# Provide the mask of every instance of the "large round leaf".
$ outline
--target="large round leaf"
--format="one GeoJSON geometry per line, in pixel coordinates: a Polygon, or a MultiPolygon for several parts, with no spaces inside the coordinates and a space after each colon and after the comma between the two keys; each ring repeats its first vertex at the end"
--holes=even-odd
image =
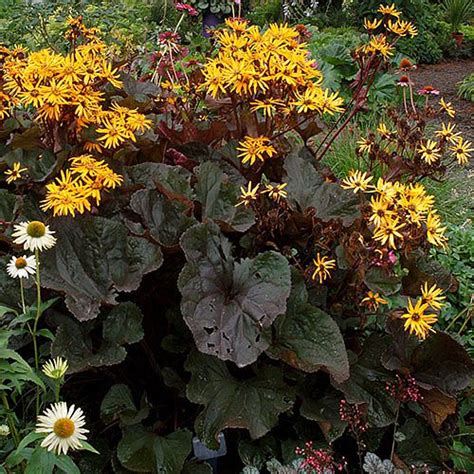
{"type": "Polygon", "coordinates": [[[185,367],[193,374],[187,388],[187,395],[190,401],[204,405],[204,409],[197,418],[195,424],[196,431],[200,439],[210,447],[216,450],[218,434],[226,428],[243,428],[248,429],[253,439],[260,438],[277,424],[279,414],[289,410],[293,404],[293,390],[283,382],[283,372],[273,367],[261,368],[256,376],[245,380],[238,380],[231,375],[225,363],[213,357],[194,352],[189,357],[185,367]]]}
{"type": "Polygon", "coordinates": [[[57,244],[53,249],[43,253],[41,258],[42,276],[42,283],[45,287],[64,292],[67,306],[79,320],[87,320],[96,317],[102,303],[115,304],[118,291],[133,291],[139,287],[143,275],[160,267],[162,262],[162,255],[159,247],[142,238],[129,236],[124,225],[117,221],[100,217],[83,216],[74,218],[57,219],[52,226],[56,232],[57,244]]]}
{"type": "Polygon", "coordinates": [[[215,355],[224,360],[231,360],[241,367],[254,362],[262,352],[268,348],[270,336],[268,329],[277,316],[286,311],[286,301],[290,292],[290,271],[287,259],[275,251],[263,252],[253,259],[234,260],[231,254],[231,246],[228,240],[221,234],[216,224],[197,224],[182,235],[181,244],[186,256],[187,262],[179,276],[178,285],[182,295],[181,309],[185,320],[192,332],[199,350],[204,353],[215,355]]]}
{"type": "Polygon", "coordinates": [[[342,335],[335,321],[325,312],[307,302],[308,297],[303,279],[294,271],[292,291],[288,303],[288,309],[285,315],[278,318],[274,324],[274,336],[272,345],[267,352],[271,357],[280,359],[292,366],[307,372],[315,372],[322,368],[332,375],[335,381],[342,382],[349,377],[349,364],[347,354],[342,335]]]}

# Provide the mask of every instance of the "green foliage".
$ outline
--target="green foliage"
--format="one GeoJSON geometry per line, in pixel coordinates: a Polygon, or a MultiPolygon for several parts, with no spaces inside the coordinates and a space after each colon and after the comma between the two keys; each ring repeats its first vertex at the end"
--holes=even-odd
{"type": "Polygon", "coordinates": [[[213,14],[219,15],[227,15],[232,12],[232,8],[233,2],[230,0],[190,0],[189,4],[193,6],[200,11],[203,12],[209,11],[213,14]]]}
{"type": "Polygon", "coordinates": [[[412,59],[416,62],[430,64],[439,62],[442,58],[442,51],[433,33],[430,31],[420,29],[419,33],[415,38],[408,40],[405,37],[400,39],[397,46],[400,52],[412,59]]]}
{"type": "Polygon", "coordinates": [[[461,97],[472,102],[474,102],[474,73],[471,73],[471,74],[467,76],[459,83],[458,88],[458,92],[461,97]]]}
{"type": "Polygon", "coordinates": [[[474,338],[472,320],[474,308],[474,302],[473,298],[474,290],[474,227],[471,221],[467,220],[463,225],[451,225],[449,229],[449,247],[443,252],[433,252],[436,259],[456,277],[458,286],[455,292],[448,293],[448,304],[443,316],[444,327],[449,327],[454,332],[459,335],[469,351],[472,354],[474,350],[474,338]]]}
{"type": "Polygon", "coordinates": [[[251,7],[248,13],[247,17],[251,22],[261,26],[274,22],[276,22],[281,18],[282,10],[282,4],[281,0],[265,0],[263,1],[255,1],[251,7]]]}
{"type": "Polygon", "coordinates": [[[143,0],[138,1],[122,0],[115,2],[111,2],[107,0],[57,0],[33,2],[26,0],[8,0],[0,5],[0,38],[8,45],[22,44],[34,49],[48,46],[61,49],[65,47],[64,32],[64,21],[70,16],[83,15],[86,19],[88,26],[98,27],[102,30],[108,42],[115,44],[120,49],[128,45],[138,45],[146,40],[157,26],[152,22],[150,2],[143,0]]]}
{"type": "MultiPolygon", "coordinates": [[[[364,162],[356,151],[359,132],[376,129],[382,105],[395,100],[393,74],[378,74],[367,105],[372,112],[341,134],[322,161],[316,159],[308,141],[323,128],[315,121],[297,137],[297,128],[271,136],[278,151],[273,158],[243,166],[235,148],[245,135],[256,136],[271,119],[260,121],[254,113],[242,113],[240,122],[229,112],[234,104],[224,99],[212,100],[200,91],[180,92],[185,99],[169,113],[170,96],[162,85],[123,76],[125,88],[110,99],[138,108],[153,122],[151,131],[115,151],[101,149],[100,158],[115,165],[124,178],[120,189],[113,190],[87,215],[48,218],[58,243],[41,254],[39,287],[27,281],[25,309],[19,303],[18,283],[0,273],[0,389],[13,403],[0,408],[0,419],[20,431],[11,439],[0,441],[4,469],[26,473],[143,472],[170,474],[210,474],[210,466],[192,458],[193,435],[214,450],[221,432],[229,445],[229,463],[246,465],[243,472],[298,473],[302,466],[294,448],[315,439],[315,446],[348,454],[354,472],[362,443],[381,452],[395,435],[397,456],[408,465],[427,465],[434,470],[443,469],[447,448],[466,453],[469,445],[444,435],[473,376],[474,368],[468,353],[474,280],[472,227],[451,228],[451,248],[427,255],[428,242],[401,251],[376,246],[366,222],[370,197],[342,188],[339,180],[355,167],[381,177],[382,164],[364,162]],[[78,466],[68,457],[51,453],[38,446],[43,436],[33,432],[36,411],[60,395],[83,406],[91,439],[102,451],[96,463],[79,452],[78,466]],[[449,306],[441,313],[439,327],[457,330],[454,336],[438,330],[423,342],[405,332],[400,316],[408,297],[417,296],[423,282],[436,283],[448,293],[449,306]],[[39,371],[47,354],[66,357],[73,380],[58,388],[39,371]],[[418,403],[400,403],[386,387],[409,373],[424,396],[418,403]],[[359,408],[368,430],[359,436],[350,422],[340,417],[340,400],[359,408]],[[315,254],[333,259],[336,268],[320,283],[313,276],[315,254]],[[378,292],[390,302],[372,313],[361,301],[368,291],[378,292]],[[260,194],[250,203],[240,201],[249,181],[260,185],[260,194]],[[286,187],[277,198],[269,194],[275,182],[286,187]],[[454,292],[455,280],[446,268],[459,280],[459,291],[454,292]]],[[[1,236],[4,253],[17,253],[11,238],[11,223],[27,218],[47,220],[36,204],[45,197],[43,187],[81,145],[68,137],[58,148],[49,145],[56,140],[21,116],[2,123],[0,151],[3,164],[27,163],[31,180],[6,185],[0,191],[0,219],[5,231],[1,236]]],[[[326,86],[351,97],[349,86],[359,72],[350,51],[367,38],[351,28],[314,33],[310,46],[325,75],[326,86]]],[[[144,5],[131,2],[113,4],[101,20],[126,15],[115,11],[122,6],[129,16],[144,5]]],[[[54,42],[62,43],[53,23],[47,23],[54,42]]],[[[470,466],[454,455],[450,461],[455,468],[470,466]]],[[[272,11],[277,15],[274,2],[254,15],[272,11]]],[[[103,3],[83,2],[85,10],[94,8],[103,3]]],[[[468,401],[458,409],[467,418],[468,401]]],[[[464,420],[459,425],[460,434],[468,433],[464,420]]],[[[191,77],[201,77],[198,67],[191,77]]],[[[57,3],[61,16],[64,2],[57,3]]],[[[85,442],[84,450],[95,451],[85,442]]]]}
{"type": "Polygon", "coordinates": [[[443,0],[442,7],[446,20],[451,26],[451,32],[460,32],[461,25],[471,18],[472,13],[474,4],[472,0],[443,0]]]}

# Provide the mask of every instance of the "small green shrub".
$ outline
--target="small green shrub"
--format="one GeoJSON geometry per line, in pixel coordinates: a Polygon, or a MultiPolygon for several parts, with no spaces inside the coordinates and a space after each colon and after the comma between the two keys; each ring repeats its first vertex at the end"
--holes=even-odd
{"type": "Polygon", "coordinates": [[[451,26],[451,32],[460,32],[462,24],[466,22],[470,19],[474,5],[473,0],[444,0],[442,6],[442,10],[446,19],[451,26]]]}
{"type": "Polygon", "coordinates": [[[432,32],[425,30],[420,30],[418,35],[414,38],[408,40],[405,38],[401,38],[398,44],[398,48],[401,53],[403,53],[419,63],[423,63],[430,64],[439,62],[443,56],[442,50],[436,40],[436,38],[432,32]]]}
{"type": "Polygon", "coordinates": [[[463,98],[470,101],[474,102],[474,73],[472,73],[466,77],[459,85],[458,90],[459,95],[463,98]]]}

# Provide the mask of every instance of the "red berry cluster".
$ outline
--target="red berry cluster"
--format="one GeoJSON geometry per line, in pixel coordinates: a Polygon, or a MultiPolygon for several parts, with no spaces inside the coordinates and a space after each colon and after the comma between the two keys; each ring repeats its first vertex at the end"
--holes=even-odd
{"type": "Polygon", "coordinates": [[[390,381],[386,383],[386,390],[390,395],[401,403],[414,402],[418,402],[422,400],[422,396],[418,387],[415,379],[411,376],[402,377],[398,374],[396,374],[396,381],[390,381]]]}
{"type": "Polygon", "coordinates": [[[314,449],[312,441],[308,441],[303,448],[298,447],[294,450],[296,454],[304,457],[304,461],[301,465],[301,469],[306,470],[311,470],[309,471],[318,473],[342,471],[345,468],[346,462],[339,463],[335,461],[333,456],[329,451],[321,449],[314,449]]]}
{"type": "Polygon", "coordinates": [[[358,434],[364,433],[368,429],[368,425],[364,418],[364,414],[360,405],[348,403],[345,399],[340,401],[339,410],[339,415],[341,420],[347,422],[349,426],[353,433],[358,434]]]}

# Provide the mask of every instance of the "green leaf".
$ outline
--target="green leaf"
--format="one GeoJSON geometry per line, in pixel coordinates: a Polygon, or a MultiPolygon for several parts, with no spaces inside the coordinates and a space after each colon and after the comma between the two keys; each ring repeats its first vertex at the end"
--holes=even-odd
{"type": "Polygon", "coordinates": [[[66,474],[81,474],[81,472],[77,466],[71,458],[65,455],[57,455],[55,461],[55,465],[60,469],[66,474]]]}
{"type": "Polygon", "coordinates": [[[336,183],[325,182],[322,176],[308,159],[304,159],[296,153],[292,153],[286,158],[284,166],[287,175],[289,202],[298,206],[302,212],[309,208],[314,208],[316,212],[316,217],[324,222],[328,222],[332,220],[341,220],[344,226],[350,226],[360,215],[358,207],[359,202],[357,196],[353,193],[343,189],[336,183]]]}
{"type": "Polygon", "coordinates": [[[7,222],[13,221],[15,208],[17,204],[17,196],[8,192],[8,191],[4,189],[0,189],[0,220],[7,222]]]}
{"type": "Polygon", "coordinates": [[[404,435],[404,440],[397,443],[396,448],[397,455],[408,465],[414,465],[419,467],[425,465],[436,473],[440,467],[442,458],[441,452],[431,432],[426,425],[413,417],[408,419],[398,430],[404,435]]]}
{"type": "Polygon", "coordinates": [[[138,343],[144,336],[144,332],[142,324],[143,315],[139,307],[135,304],[131,302],[123,302],[112,309],[103,324],[103,336],[104,340],[120,345],[138,343]]]}
{"type": "Polygon", "coordinates": [[[292,274],[293,285],[289,300],[286,314],[277,318],[273,325],[273,342],[267,353],[273,358],[280,359],[292,366],[306,372],[315,372],[322,368],[326,371],[339,383],[349,378],[349,364],[347,354],[342,335],[335,321],[326,313],[320,309],[308,303],[308,296],[303,279],[295,270],[292,274]]]}
{"type": "Polygon", "coordinates": [[[159,247],[143,239],[128,236],[126,228],[120,222],[100,217],[88,216],[79,216],[74,219],[65,219],[56,227],[57,245],[42,256],[42,282],[45,287],[64,292],[66,304],[73,314],[81,321],[96,318],[101,304],[116,304],[117,291],[132,291],[138,288],[143,275],[159,268],[162,263],[162,255],[159,247]]]}
{"type": "Polygon", "coordinates": [[[182,295],[181,311],[186,322],[192,332],[198,348],[201,352],[216,355],[223,360],[231,360],[241,367],[254,362],[262,352],[268,348],[270,340],[269,327],[277,316],[286,311],[286,300],[290,292],[290,271],[287,259],[280,254],[272,251],[262,253],[253,259],[244,259],[238,262],[232,258],[230,242],[221,234],[217,225],[210,223],[196,225],[184,233],[181,242],[187,261],[179,277],[178,287],[182,295]]]}
{"type": "Polygon", "coordinates": [[[170,200],[164,196],[159,194],[156,190],[145,189],[137,191],[131,198],[130,206],[134,212],[138,214],[154,240],[162,245],[170,247],[178,244],[182,233],[188,228],[197,222],[195,218],[186,214],[189,210],[189,206],[182,202],[170,200]]]}
{"type": "Polygon", "coordinates": [[[139,423],[145,419],[149,413],[149,408],[146,402],[140,410],[137,409],[130,390],[125,384],[117,384],[112,386],[102,401],[100,409],[101,417],[105,424],[109,424],[118,419],[125,425],[130,425],[139,423]]]}
{"type": "Polygon", "coordinates": [[[152,190],[160,189],[165,193],[169,194],[171,193],[176,196],[182,196],[192,201],[194,195],[190,184],[192,173],[180,166],[172,166],[160,163],[142,163],[125,169],[126,176],[127,180],[126,184],[133,184],[143,186],[152,190]]]}
{"type": "Polygon", "coordinates": [[[45,434],[32,431],[25,436],[20,442],[17,448],[9,454],[4,463],[9,467],[13,467],[17,465],[23,461],[26,457],[26,452],[29,445],[45,437],[45,434]]]}
{"type": "Polygon", "coordinates": [[[15,315],[18,315],[18,312],[14,309],[7,306],[0,305],[0,317],[3,317],[5,314],[12,313],[15,315]]]}
{"type": "Polygon", "coordinates": [[[226,224],[232,229],[241,232],[248,230],[255,223],[255,217],[253,211],[242,206],[236,207],[240,196],[240,186],[246,185],[246,180],[239,174],[238,179],[222,171],[217,163],[208,161],[200,164],[197,174],[197,181],[196,190],[197,198],[202,205],[202,212],[203,220],[208,219],[212,219],[217,222],[226,224]]]}
{"type": "Polygon", "coordinates": [[[112,310],[104,321],[102,330],[103,338],[100,345],[96,343],[93,334],[95,324],[91,322],[86,323],[80,323],[64,315],[56,314],[50,318],[51,322],[57,326],[56,336],[51,348],[51,353],[53,357],[61,356],[67,358],[72,373],[93,367],[110,366],[120,363],[126,358],[127,352],[123,345],[138,342],[143,336],[143,329],[141,325],[142,316],[140,310],[132,303],[121,303],[112,310]]]}
{"type": "Polygon", "coordinates": [[[371,267],[365,275],[364,282],[371,291],[375,292],[379,292],[383,295],[387,296],[392,295],[398,292],[402,288],[401,279],[395,275],[382,268],[378,267],[371,267]]]}
{"type": "Polygon", "coordinates": [[[157,436],[152,432],[146,430],[142,425],[134,425],[136,426],[124,428],[123,437],[118,444],[117,451],[118,459],[123,466],[133,472],[155,472],[165,474],[181,474],[184,463],[191,451],[192,433],[185,429],[176,431],[166,436],[157,436]]]}
{"type": "Polygon", "coordinates": [[[227,428],[241,428],[248,429],[251,437],[255,439],[263,436],[278,423],[278,415],[292,408],[294,395],[292,389],[284,383],[282,372],[274,367],[261,367],[255,377],[239,380],[233,377],[224,363],[216,358],[195,352],[188,357],[185,367],[192,375],[187,388],[187,396],[191,402],[204,405],[204,408],[197,418],[195,424],[196,433],[202,442],[212,449],[218,448],[217,439],[220,432],[227,428]]]}
{"type": "Polygon", "coordinates": [[[83,440],[81,440],[81,450],[90,452],[94,454],[100,454],[92,445],[87,442],[83,440]]]}
{"type": "Polygon", "coordinates": [[[193,460],[186,462],[184,466],[181,474],[210,474],[214,473],[212,468],[208,463],[204,462],[200,462],[196,460],[193,460]]]}
{"type": "Polygon", "coordinates": [[[37,447],[33,452],[27,464],[24,474],[52,474],[55,466],[56,456],[52,452],[48,451],[41,447],[37,447]]]}

